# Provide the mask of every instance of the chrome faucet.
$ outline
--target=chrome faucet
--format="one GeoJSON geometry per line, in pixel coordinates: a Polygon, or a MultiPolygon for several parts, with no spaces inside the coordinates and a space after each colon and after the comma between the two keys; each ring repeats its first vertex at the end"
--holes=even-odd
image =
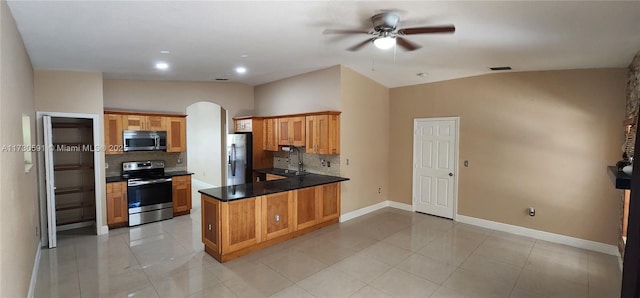
{"type": "Polygon", "coordinates": [[[295,149],[297,151],[298,155],[298,174],[302,174],[303,172],[303,165],[302,154],[299,148],[294,146],[291,146],[291,148],[295,149]]]}

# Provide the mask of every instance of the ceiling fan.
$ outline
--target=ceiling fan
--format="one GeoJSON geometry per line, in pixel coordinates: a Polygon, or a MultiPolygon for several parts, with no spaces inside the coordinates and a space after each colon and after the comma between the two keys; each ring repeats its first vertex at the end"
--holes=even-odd
{"type": "Polygon", "coordinates": [[[400,46],[408,51],[412,51],[421,48],[421,46],[410,41],[403,37],[409,35],[443,33],[455,33],[455,26],[451,25],[408,28],[397,28],[399,21],[399,16],[392,12],[385,12],[374,15],[370,18],[373,25],[373,29],[368,31],[356,29],[351,30],[349,29],[344,30],[340,29],[325,29],[322,34],[367,34],[372,36],[372,37],[347,49],[350,51],[355,51],[359,50],[371,42],[377,47],[381,49],[387,49],[391,48],[396,44],[400,46]]]}

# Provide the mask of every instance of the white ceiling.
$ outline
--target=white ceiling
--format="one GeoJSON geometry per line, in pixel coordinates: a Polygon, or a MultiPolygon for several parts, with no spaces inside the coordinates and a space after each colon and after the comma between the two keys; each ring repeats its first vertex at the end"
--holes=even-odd
{"type": "Polygon", "coordinates": [[[392,1],[98,1],[8,1],[35,69],[102,71],[106,78],[211,81],[216,78],[256,85],[339,64],[345,65],[389,87],[393,87],[445,80],[488,73],[491,66],[512,66],[514,71],[611,67],[626,67],[640,47],[640,1],[621,2],[615,1],[588,2],[570,1],[474,1],[468,2],[392,1]],[[455,24],[456,34],[414,35],[406,38],[424,47],[409,53],[401,49],[382,51],[371,45],[356,53],[344,50],[365,39],[367,35],[347,36],[325,36],[322,31],[328,28],[356,28],[369,29],[369,16],[387,9],[400,10],[401,27],[455,24]],[[154,69],[154,63],[161,60],[169,62],[171,68],[165,72],[154,69]],[[233,69],[240,65],[247,67],[248,73],[237,75],[233,69]],[[421,72],[429,73],[427,78],[415,76],[421,72]],[[171,50],[170,54],[159,54],[160,50],[171,50]]]}

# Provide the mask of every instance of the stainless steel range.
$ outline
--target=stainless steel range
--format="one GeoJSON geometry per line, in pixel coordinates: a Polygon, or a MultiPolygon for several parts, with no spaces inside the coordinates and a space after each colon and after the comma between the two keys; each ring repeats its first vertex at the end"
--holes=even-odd
{"type": "Polygon", "coordinates": [[[164,170],[164,161],[160,160],[153,161],[144,161],[124,162],[122,165],[122,177],[127,179],[127,195],[129,219],[129,226],[134,226],[146,223],[173,218],[172,189],[172,178],[165,177],[164,170]]]}

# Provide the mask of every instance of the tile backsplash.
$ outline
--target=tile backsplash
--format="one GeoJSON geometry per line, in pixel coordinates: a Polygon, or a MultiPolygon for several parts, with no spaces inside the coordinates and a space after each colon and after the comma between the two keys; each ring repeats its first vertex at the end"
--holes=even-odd
{"type": "Polygon", "coordinates": [[[165,171],[187,171],[187,156],[186,152],[176,152],[146,151],[137,151],[135,152],[125,152],[124,154],[110,155],[105,155],[105,161],[108,165],[106,172],[106,176],[119,176],[121,173],[122,163],[130,161],[157,160],[165,160],[165,171]],[[178,163],[178,159],[181,159],[181,163],[178,163]]]}
{"type": "MultiPolygon", "coordinates": [[[[303,167],[305,171],[312,173],[334,176],[340,176],[340,155],[326,155],[310,154],[304,153],[306,147],[299,147],[302,152],[303,167]],[[324,160],[324,165],[322,164],[322,160],[324,160]]],[[[274,153],[274,162],[273,164],[274,168],[289,169],[294,171],[298,169],[298,154],[296,151],[290,152],[279,151],[274,153]]]]}

